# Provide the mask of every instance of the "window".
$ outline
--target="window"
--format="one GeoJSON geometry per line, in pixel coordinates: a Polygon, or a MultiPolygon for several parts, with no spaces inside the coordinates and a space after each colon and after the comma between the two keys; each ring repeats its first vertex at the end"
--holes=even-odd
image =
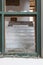
{"type": "Polygon", "coordinates": [[[15,51],[17,53],[17,52],[22,52],[22,53],[29,53],[29,52],[32,52],[32,53],[35,52],[35,45],[37,44],[35,43],[35,21],[34,21],[34,18],[35,16],[32,16],[32,17],[31,16],[16,16],[16,17],[15,16],[9,16],[9,17],[7,17],[5,16],[5,52],[12,52],[12,50],[15,51]],[[31,18],[30,18],[31,17],[31,18]],[[33,18],[33,19],[32,19],[33,18]],[[31,20],[30,20],[31,19],[31,20]]]}
{"type": "Polygon", "coordinates": [[[5,4],[4,9],[5,13],[6,11],[9,12],[16,12],[14,11],[21,12],[29,12],[31,9],[32,11],[31,12],[36,11],[36,4],[35,0],[4,0],[4,6],[5,4]]]}
{"type": "Polygon", "coordinates": [[[41,16],[40,11],[41,7],[40,0],[0,0],[1,4],[0,5],[1,5],[0,10],[0,54],[3,54],[5,56],[10,56],[8,55],[12,56],[10,55],[17,57],[39,57],[37,56],[41,57],[41,16]]]}

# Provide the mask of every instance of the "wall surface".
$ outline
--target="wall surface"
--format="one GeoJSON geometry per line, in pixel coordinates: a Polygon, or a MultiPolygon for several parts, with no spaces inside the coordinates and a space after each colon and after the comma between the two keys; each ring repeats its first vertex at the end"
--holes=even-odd
{"type": "Polygon", "coordinates": [[[43,0],[41,0],[41,54],[43,58],[43,0]]]}

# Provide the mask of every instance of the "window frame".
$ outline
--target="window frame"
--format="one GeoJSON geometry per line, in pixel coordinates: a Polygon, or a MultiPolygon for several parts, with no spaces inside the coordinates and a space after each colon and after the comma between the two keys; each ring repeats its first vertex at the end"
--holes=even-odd
{"type": "Polygon", "coordinates": [[[21,16],[27,16],[34,15],[32,16],[36,15],[36,32],[35,30],[36,34],[36,45],[37,43],[36,48],[36,53],[31,54],[25,54],[26,53],[22,54],[17,53],[17,54],[15,52],[14,57],[16,55],[20,56],[21,57],[25,57],[23,56],[27,57],[27,56],[28,55],[28,57],[35,57],[35,56],[38,57],[38,56],[41,57],[41,0],[36,0],[36,4],[37,6],[36,7],[37,11],[35,12],[17,12],[13,13],[9,12],[11,13],[5,12],[4,11],[4,0],[2,0],[2,11],[0,13],[2,16],[2,44],[1,42],[2,45],[1,50],[0,50],[2,54],[5,54],[5,37],[4,39],[5,35],[5,30],[4,32],[5,28],[4,30],[5,27],[4,18],[5,15],[9,16],[8,15],[21,16]]]}

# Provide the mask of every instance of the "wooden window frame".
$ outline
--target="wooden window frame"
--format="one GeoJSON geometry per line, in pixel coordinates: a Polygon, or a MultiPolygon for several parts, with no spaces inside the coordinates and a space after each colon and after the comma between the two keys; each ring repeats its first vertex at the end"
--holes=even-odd
{"type": "Polygon", "coordinates": [[[5,35],[5,30],[4,32],[5,28],[4,30],[5,26],[4,28],[5,25],[4,20],[4,16],[13,16],[11,15],[18,16],[32,16],[30,15],[34,16],[35,14],[36,18],[36,32],[35,30],[36,34],[36,45],[37,43],[36,48],[36,53],[31,54],[23,54],[21,53],[22,54],[17,53],[13,54],[16,58],[16,55],[20,57],[26,57],[27,58],[27,55],[29,56],[28,57],[39,57],[37,56],[41,57],[41,0],[36,0],[36,4],[37,6],[36,7],[37,11],[35,12],[14,12],[16,13],[12,12],[14,13],[8,12],[4,12],[4,0],[1,0],[0,2],[3,4],[0,4],[1,7],[0,14],[1,17],[0,22],[2,25],[0,25],[0,31],[3,33],[0,33],[1,40],[0,38],[1,42],[0,40],[0,50],[1,54],[5,55],[5,45],[4,47],[5,41],[5,37],[4,39],[5,35]]]}

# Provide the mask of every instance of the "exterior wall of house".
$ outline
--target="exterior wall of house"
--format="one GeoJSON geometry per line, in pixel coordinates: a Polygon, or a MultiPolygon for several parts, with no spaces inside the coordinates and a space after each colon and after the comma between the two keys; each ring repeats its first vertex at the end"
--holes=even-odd
{"type": "Polygon", "coordinates": [[[41,55],[43,58],[43,0],[41,0],[41,55]]]}

